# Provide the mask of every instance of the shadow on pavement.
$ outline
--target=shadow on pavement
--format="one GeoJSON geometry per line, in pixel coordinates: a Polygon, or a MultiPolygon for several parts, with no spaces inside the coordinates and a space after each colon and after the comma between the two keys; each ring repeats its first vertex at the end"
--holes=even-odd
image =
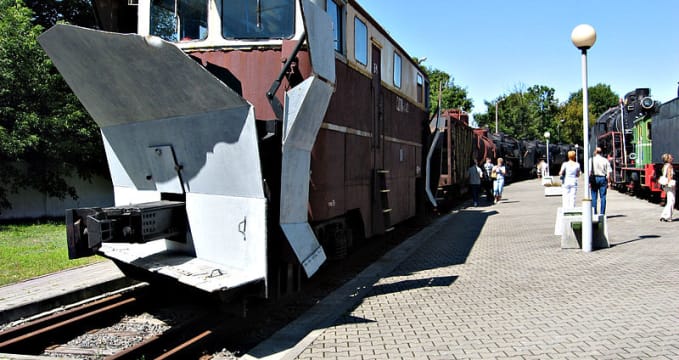
{"type": "Polygon", "coordinates": [[[634,242],[641,240],[656,238],[660,238],[662,236],[658,235],[642,235],[638,237],[637,238],[621,242],[617,243],[612,243],[610,244],[611,248],[617,246],[626,244],[634,242]]]}

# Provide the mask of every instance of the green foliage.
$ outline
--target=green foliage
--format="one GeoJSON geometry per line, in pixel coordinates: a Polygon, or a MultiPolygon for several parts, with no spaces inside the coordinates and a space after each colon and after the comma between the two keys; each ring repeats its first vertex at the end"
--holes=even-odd
{"type": "Polygon", "coordinates": [[[61,198],[68,196],[78,198],[75,189],[67,183],[66,178],[76,174],[86,179],[95,174],[106,174],[105,164],[99,130],[67,86],[37,42],[37,37],[43,30],[42,26],[32,24],[33,12],[19,0],[0,0],[0,160],[4,167],[0,174],[0,209],[11,207],[6,195],[22,188],[32,188],[54,197],[61,198]]]}
{"type": "Polygon", "coordinates": [[[558,133],[556,118],[558,111],[558,103],[554,95],[555,89],[542,85],[535,85],[528,88],[518,87],[512,93],[500,97],[492,102],[484,102],[488,108],[488,116],[474,115],[479,126],[487,126],[495,131],[495,106],[497,103],[497,112],[499,131],[520,139],[541,139],[545,131],[558,133]]]}
{"type": "MultiPolygon", "coordinates": [[[[582,138],[583,132],[582,124],[583,114],[583,100],[582,88],[576,92],[572,93],[566,103],[561,106],[560,113],[561,118],[565,119],[567,139],[569,143],[577,143],[582,144],[583,140],[582,138]]],[[[589,127],[593,124],[599,116],[619,103],[619,96],[611,90],[610,85],[598,84],[588,88],[588,109],[589,127]]]]}
{"type": "Polygon", "coordinates": [[[96,27],[96,20],[93,7],[90,0],[24,0],[26,7],[32,9],[34,16],[32,20],[35,25],[39,25],[47,29],[59,22],[63,21],[85,27],[93,28],[96,27]]]}
{"type": "MultiPolygon", "coordinates": [[[[609,85],[601,84],[601,83],[588,88],[588,106],[595,120],[599,116],[612,107],[617,106],[620,98],[618,94],[614,93],[611,89],[609,85]]],[[[577,101],[582,107],[582,97],[583,99],[582,88],[576,92],[571,94],[567,102],[577,101]]]]}
{"type": "MultiPolygon", "coordinates": [[[[509,94],[501,96],[493,101],[485,101],[488,111],[483,114],[475,114],[474,118],[480,127],[488,127],[494,132],[495,128],[496,104],[499,131],[519,139],[533,139],[544,140],[544,133],[550,131],[550,140],[559,143],[582,143],[582,89],[571,94],[567,102],[560,104],[556,98],[554,89],[543,85],[535,85],[530,87],[517,87],[509,94]]],[[[588,89],[590,126],[601,114],[618,103],[618,95],[613,92],[608,85],[598,84],[588,89]]]]}
{"type": "Polygon", "coordinates": [[[101,258],[93,257],[69,261],[66,246],[66,230],[64,224],[47,223],[43,224],[0,225],[0,277],[0,286],[32,278],[65,269],[103,260],[101,258]]]}
{"type": "Polygon", "coordinates": [[[439,90],[441,94],[441,109],[461,109],[470,113],[473,108],[473,104],[472,100],[468,98],[467,90],[455,84],[453,78],[448,74],[440,70],[427,67],[425,69],[431,85],[430,99],[432,115],[438,106],[439,96],[439,90]]]}

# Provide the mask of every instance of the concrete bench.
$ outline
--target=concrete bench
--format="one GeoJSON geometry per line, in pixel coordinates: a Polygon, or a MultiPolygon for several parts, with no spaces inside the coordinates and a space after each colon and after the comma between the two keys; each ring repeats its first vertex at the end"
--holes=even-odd
{"type": "MultiPolygon", "coordinates": [[[[561,235],[561,249],[578,249],[582,247],[582,212],[581,208],[563,209],[560,206],[557,210],[557,218],[555,226],[555,235],[561,235]]],[[[602,214],[593,214],[592,219],[592,248],[610,248],[606,216],[602,214]]]]}
{"type": "Polygon", "coordinates": [[[541,182],[544,188],[544,196],[561,196],[562,194],[561,182],[557,179],[552,178],[554,177],[548,176],[550,177],[543,177],[541,182]]]}

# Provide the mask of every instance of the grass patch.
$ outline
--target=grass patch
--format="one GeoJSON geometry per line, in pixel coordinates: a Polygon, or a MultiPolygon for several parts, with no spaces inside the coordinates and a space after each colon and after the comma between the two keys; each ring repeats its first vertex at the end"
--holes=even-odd
{"type": "Polygon", "coordinates": [[[66,226],[62,223],[48,222],[37,224],[0,224],[0,286],[18,282],[39,276],[103,260],[101,257],[91,257],[69,261],[66,237],[66,226]]]}

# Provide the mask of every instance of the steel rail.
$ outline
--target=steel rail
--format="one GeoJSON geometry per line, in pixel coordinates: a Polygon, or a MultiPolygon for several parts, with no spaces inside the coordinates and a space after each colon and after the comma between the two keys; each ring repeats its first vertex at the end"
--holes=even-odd
{"type": "Polygon", "coordinates": [[[39,350],[42,346],[37,344],[45,344],[58,338],[66,336],[67,333],[76,329],[81,330],[84,322],[103,316],[112,316],[112,312],[123,310],[137,304],[138,298],[131,296],[114,295],[108,298],[70,310],[42,319],[31,322],[16,328],[7,330],[0,333],[0,352],[6,353],[19,351],[25,353],[33,353],[39,350]]]}

